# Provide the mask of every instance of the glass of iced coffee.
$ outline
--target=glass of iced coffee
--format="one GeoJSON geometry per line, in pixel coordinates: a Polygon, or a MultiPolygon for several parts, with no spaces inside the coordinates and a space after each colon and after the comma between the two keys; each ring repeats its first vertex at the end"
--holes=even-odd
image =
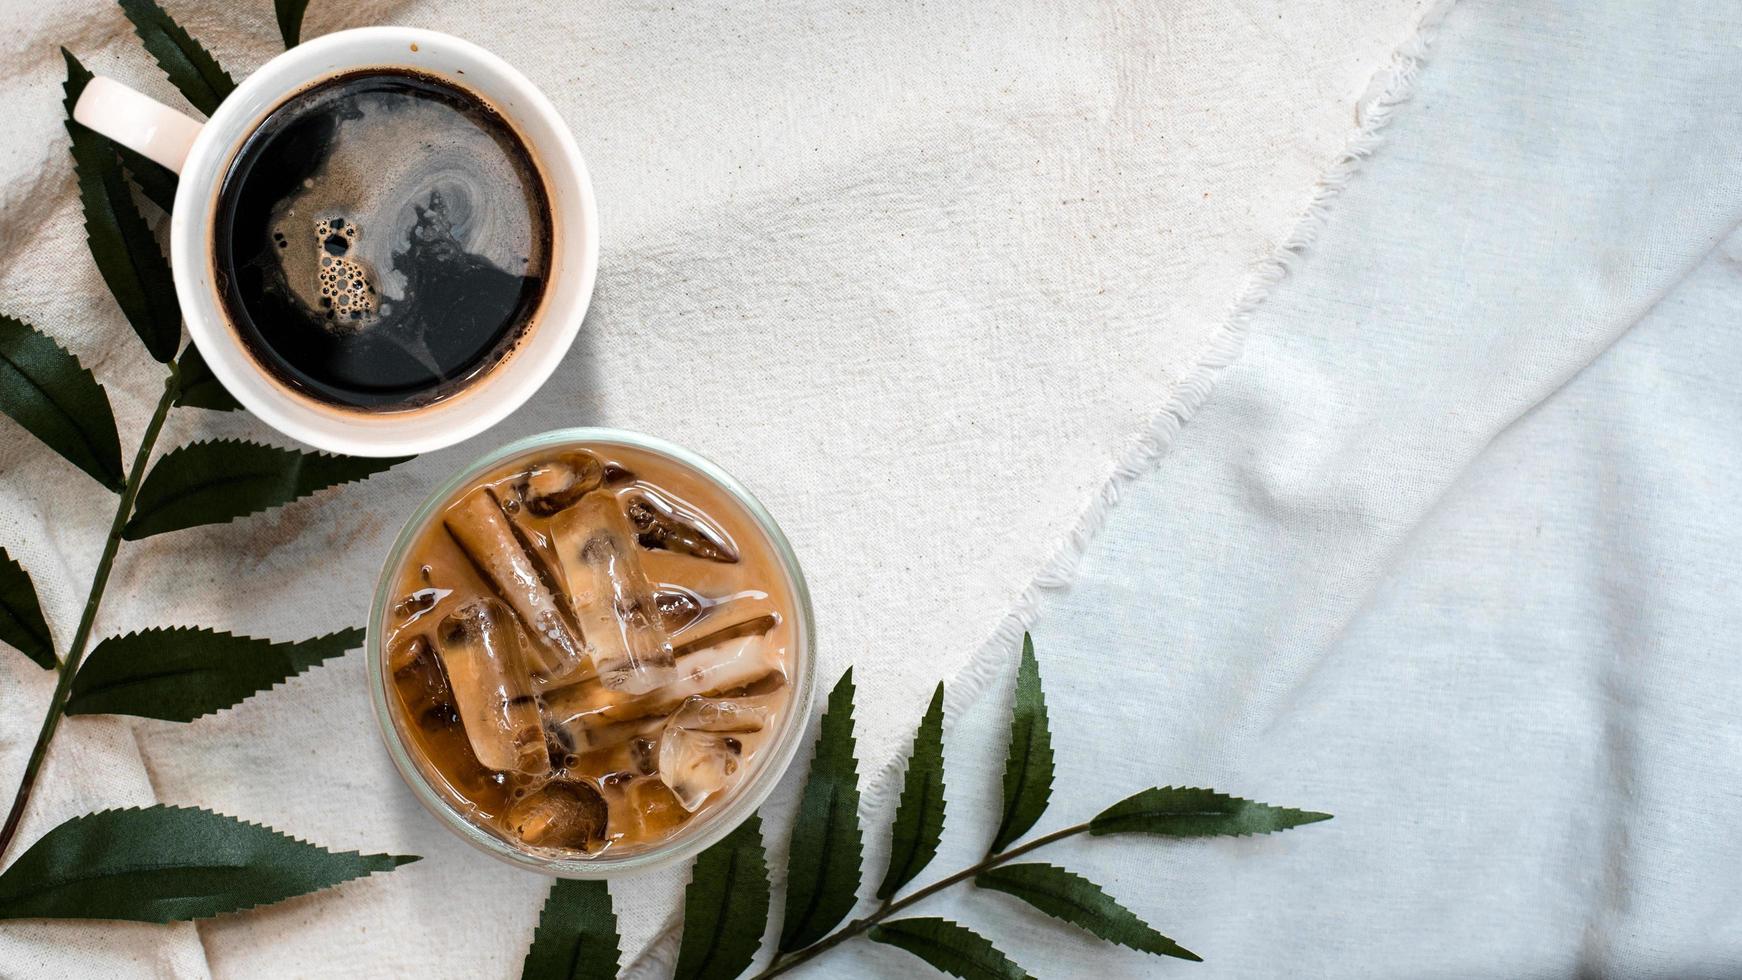
{"type": "Polygon", "coordinates": [[[794,755],[810,711],[812,616],[799,564],[776,524],[754,497],[719,467],[679,447],[639,434],[603,429],[568,429],[535,436],[495,451],[440,487],[410,520],[392,549],[374,597],[367,647],[373,698],[388,752],[421,803],[465,839],[508,862],[567,877],[600,877],[686,860],[742,822],[765,799],[794,755]]]}

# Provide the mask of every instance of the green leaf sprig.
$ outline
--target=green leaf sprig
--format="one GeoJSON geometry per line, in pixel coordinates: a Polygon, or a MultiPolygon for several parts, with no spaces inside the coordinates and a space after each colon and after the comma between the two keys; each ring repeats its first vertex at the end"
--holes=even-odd
{"type": "Polygon", "coordinates": [[[1001,851],[1030,830],[1045,810],[1050,800],[1054,769],[1048,718],[1032,638],[1025,632],[1018,669],[1013,702],[1011,728],[1003,785],[1003,803],[1001,823],[988,849],[988,855],[1001,851]]]}
{"type": "Polygon", "coordinates": [[[685,928],[674,976],[676,980],[705,980],[709,978],[737,976],[749,967],[759,946],[768,921],[770,888],[768,883],[759,815],[755,814],[697,858],[684,902],[685,928]]]}
{"type": "Polygon", "coordinates": [[[523,965],[522,976],[526,980],[611,980],[619,972],[620,942],[608,888],[604,881],[558,880],[553,884],[542,910],[533,941],[523,965]]]}
{"type": "Polygon", "coordinates": [[[80,362],[51,339],[18,319],[0,314],[0,410],[21,423],[51,449],[112,491],[119,491],[125,484],[115,420],[104,388],[80,362]]]}
{"type": "Polygon", "coordinates": [[[133,514],[121,533],[128,541],[192,527],[226,522],[285,504],[323,489],[372,476],[410,458],[349,457],[286,449],[236,440],[211,440],[184,445],[164,455],[151,470],[139,491],[133,514]]]}
{"type": "Polygon", "coordinates": [[[940,681],[916,732],[892,828],[892,846],[886,874],[877,891],[877,898],[886,902],[930,863],[941,842],[945,817],[942,728],[944,687],[940,681]]]}
{"type": "Polygon", "coordinates": [[[179,391],[174,402],[174,407],[194,407],[223,412],[241,410],[241,406],[210,370],[197,348],[190,344],[183,351],[178,361],[178,371],[180,378],[179,391]]]}
{"type": "Polygon", "coordinates": [[[11,645],[40,666],[51,670],[58,666],[50,633],[29,575],[4,549],[0,547],[0,641],[11,645]]]}
{"type": "Polygon", "coordinates": [[[163,923],[196,920],[273,903],[418,860],[415,856],[330,851],[262,826],[198,808],[152,806],[140,808],[111,809],[72,818],[49,831],[0,875],[0,919],[35,918],[111,919],[163,923]]]}
{"type": "Polygon", "coordinates": [[[293,676],[361,645],[364,630],[352,628],[300,642],[282,643],[195,627],[153,628],[100,641],[75,677],[65,710],[68,715],[122,714],[184,723],[234,705],[293,676]]]}
{"type": "Polygon", "coordinates": [[[153,0],[117,0],[144,46],[180,93],[199,111],[210,116],[237,85],[232,78],[213,57],[153,0]]]}
{"type": "MultiPolygon", "coordinates": [[[[1104,809],[1092,819],[1019,843],[1044,813],[1053,788],[1054,760],[1046,704],[1032,639],[1025,634],[1016,679],[999,823],[985,859],[905,895],[900,892],[927,866],[936,852],[944,827],[943,686],[935,690],[916,733],[891,831],[891,857],[874,912],[840,925],[858,903],[862,855],[853,728],[853,683],[849,669],[829,697],[789,848],[787,897],[775,955],[754,980],[776,977],[857,936],[907,951],[941,972],[975,980],[1017,980],[1030,975],[988,938],[962,924],[936,917],[895,917],[917,903],[954,885],[971,881],[977,889],[1008,895],[1067,925],[1140,952],[1190,961],[1202,958],[1151,926],[1094,881],[1056,865],[1015,859],[1071,837],[1137,834],[1179,839],[1273,833],[1331,818],[1329,814],[1261,804],[1202,788],[1147,788],[1104,809]]],[[[697,858],[688,890],[676,977],[736,978],[751,966],[767,924],[768,894],[758,817],[752,819],[697,858]]],[[[533,951],[583,939],[583,925],[556,930],[548,905],[533,951]]],[[[527,979],[572,975],[530,971],[527,979]]]]}
{"type": "Polygon", "coordinates": [[[915,917],[896,920],[871,926],[867,934],[870,940],[906,950],[942,972],[972,980],[1029,980],[1030,974],[1000,951],[988,940],[970,929],[946,919],[931,917],[915,917]]]}
{"type": "Polygon", "coordinates": [[[816,751],[789,842],[787,890],[778,949],[782,954],[795,951],[820,940],[849,914],[857,901],[864,844],[858,820],[859,796],[853,730],[853,700],[855,691],[850,667],[842,676],[829,696],[816,751]]]}
{"type": "MultiPolygon", "coordinates": [[[[29,572],[0,548],[0,640],[59,677],[0,834],[0,857],[16,836],[59,721],[67,714],[126,714],[183,723],[229,707],[360,644],[363,631],[351,628],[304,641],[279,643],[189,626],[155,628],[99,641],[89,655],[96,619],[121,542],[196,526],[226,523],[386,469],[402,460],[350,458],[231,440],[192,443],[152,459],[157,440],[172,406],[231,412],[240,406],[214,377],[193,345],[182,346],[181,314],[167,260],[134,200],[134,190],[166,212],[175,204],[175,174],[73,122],[73,108],[93,75],[65,50],[64,108],[87,241],[100,276],[150,355],[167,368],[162,393],[125,469],[115,417],[103,385],[70,353],[29,323],[0,314],[0,412],[119,498],[78,624],[62,658],[58,656],[29,572]]],[[[259,826],[203,810],[163,806],[87,813],[52,828],[0,875],[0,918],[45,917],[184,921],[254,907],[396,867],[416,857],[332,852],[259,826]]],[[[209,115],[234,88],[232,79],[209,53],[153,0],[118,0],[143,43],[190,105],[209,115]]]]}
{"type": "Polygon", "coordinates": [[[275,14],[284,46],[287,50],[299,44],[303,20],[309,0],[274,0],[275,14]]]}

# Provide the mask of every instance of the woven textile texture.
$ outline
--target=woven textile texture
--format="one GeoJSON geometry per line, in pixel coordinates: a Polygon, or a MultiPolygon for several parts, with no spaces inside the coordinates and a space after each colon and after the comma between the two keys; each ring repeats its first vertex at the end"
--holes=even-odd
{"type": "MultiPolygon", "coordinates": [[[[1369,80],[1416,28],[1418,0],[1243,0],[1233,3],[671,4],[314,1],[304,33],[382,22],[450,30],[492,47],[546,89],[570,122],[593,171],[603,219],[600,285],[582,338],[551,383],[518,415],[476,440],[268,515],[125,546],[103,607],[98,635],[178,622],[291,640],[362,621],[376,569],[399,520],[437,480],[495,444],[554,426],[607,423],[689,444],[743,478],[780,519],[805,564],[816,601],[823,678],[854,664],[864,707],[859,746],[868,776],[884,769],[907,738],[910,705],[968,664],[1070,535],[1155,414],[1206,361],[1255,267],[1292,233],[1318,179],[1346,145],[1369,80]]],[[[164,929],[33,922],[0,929],[0,973],[145,975],[510,974],[518,968],[546,883],[475,855],[416,808],[377,745],[356,653],[234,709],[187,726],[80,718],[63,727],[15,852],[74,812],[152,800],[209,806],[336,847],[425,855],[399,872],[240,917],[164,929]]],[[[8,108],[0,149],[0,309],[43,326],[106,382],[129,447],[161,383],[102,288],[84,248],[60,123],[61,43],[92,67],[179,105],[115,8],[85,0],[9,4],[0,93],[8,108]]],[[[113,503],[104,492],[0,421],[0,542],[32,571],[63,646],[77,617],[113,503]]],[[[168,0],[167,7],[239,77],[277,50],[269,5],[168,0]]],[[[48,675],[8,655],[0,670],[0,784],[14,784],[50,686],[48,675]]],[[[676,871],[617,889],[626,949],[637,951],[668,922],[683,875],[676,871]]],[[[177,410],[162,445],[232,434],[282,443],[252,419],[177,410]]]]}
{"type": "MultiPolygon", "coordinates": [[[[1062,773],[1041,831],[1091,817],[1103,802],[1148,785],[1198,785],[1335,814],[1334,820],[1278,836],[1202,843],[1106,839],[1074,841],[1040,855],[1086,874],[1207,961],[1178,971],[1196,977],[1733,977],[1742,974],[1742,848],[1728,823],[1742,796],[1742,680],[1735,657],[1742,626],[1742,341],[1742,20],[1735,5],[1460,1],[1444,20],[1411,98],[1395,107],[1383,141],[1327,212],[1316,240],[1250,319],[1244,351],[1156,468],[1128,483],[1068,589],[1042,603],[1034,628],[1062,773]]],[[[1167,976],[1176,966],[1072,934],[1001,898],[967,891],[924,910],[987,926],[1002,947],[1037,976],[1167,976]]],[[[982,853],[999,792],[997,766],[1015,649],[1007,645],[991,695],[957,713],[950,731],[954,833],[937,864],[954,868],[982,853]]],[[[853,943],[828,975],[896,973],[905,954],[853,943]]]]}

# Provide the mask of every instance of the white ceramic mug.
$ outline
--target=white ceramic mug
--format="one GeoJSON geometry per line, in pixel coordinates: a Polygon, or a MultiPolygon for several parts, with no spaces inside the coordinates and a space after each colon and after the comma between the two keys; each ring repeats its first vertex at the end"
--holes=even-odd
{"type": "Polygon", "coordinates": [[[238,86],[203,125],[107,77],[92,78],[74,110],[76,121],[180,173],[170,226],[171,259],[181,310],[191,336],[213,373],[247,409],[285,434],[319,448],[353,455],[392,456],[420,453],[459,442],[495,424],[525,402],[551,374],[579,331],[593,291],[598,254],[596,205],[585,164],[564,121],[546,97],[512,66],[476,45],[443,33],[399,27],[372,27],[335,32],[304,43],[270,60],[238,86]],[[457,393],[418,410],[372,412],[338,407],[312,398],[279,381],[257,362],[228,320],[215,281],[212,239],[218,195],[235,154],[267,116],[290,97],[334,75],[369,68],[398,68],[428,74],[476,94],[502,114],[526,144],[543,178],[552,214],[552,258],[546,288],[525,340],[501,362],[457,393]]]}

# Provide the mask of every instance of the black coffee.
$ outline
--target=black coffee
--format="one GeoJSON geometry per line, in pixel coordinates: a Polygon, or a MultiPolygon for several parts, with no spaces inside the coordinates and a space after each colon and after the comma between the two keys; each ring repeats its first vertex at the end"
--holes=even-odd
{"type": "Polygon", "coordinates": [[[430,76],[374,69],[335,77],[298,94],[273,111],[239,151],[220,190],[213,255],[227,311],[246,345],[270,372],[298,390],[336,405],[378,410],[417,408],[448,396],[498,363],[524,335],[542,296],[551,252],[551,215],[538,170],[522,141],[494,110],[475,96],[430,76]]]}

